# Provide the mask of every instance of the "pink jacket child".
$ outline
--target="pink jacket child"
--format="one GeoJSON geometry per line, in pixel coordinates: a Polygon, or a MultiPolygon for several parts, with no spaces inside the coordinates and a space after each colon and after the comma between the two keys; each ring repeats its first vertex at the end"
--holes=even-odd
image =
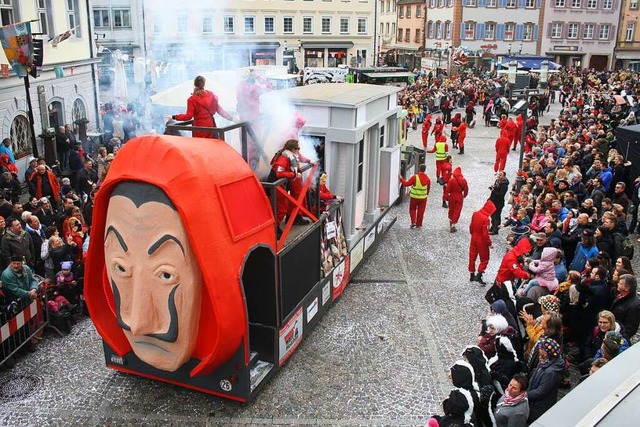
{"type": "Polygon", "coordinates": [[[546,288],[551,292],[554,292],[558,286],[558,281],[556,277],[554,260],[557,254],[557,249],[552,247],[543,248],[541,259],[530,262],[528,266],[529,271],[535,275],[533,279],[531,279],[524,292],[525,296],[531,288],[535,286],[542,286],[546,288]]]}

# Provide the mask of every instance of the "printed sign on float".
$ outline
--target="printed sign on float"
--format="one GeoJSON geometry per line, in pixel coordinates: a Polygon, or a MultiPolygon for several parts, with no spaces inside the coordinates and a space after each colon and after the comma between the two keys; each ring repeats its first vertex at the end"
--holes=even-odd
{"type": "Polygon", "coordinates": [[[319,301],[317,297],[316,297],[307,308],[307,316],[306,320],[308,324],[311,321],[318,311],[319,301]]]}
{"type": "Polygon", "coordinates": [[[333,271],[333,292],[332,299],[335,300],[342,294],[346,286],[349,281],[349,276],[350,272],[349,268],[350,260],[350,256],[346,256],[342,263],[337,266],[333,271]]]}
{"type": "Polygon", "coordinates": [[[300,307],[296,313],[291,318],[280,331],[279,336],[279,366],[282,366],[295,350],[302,340],[303,334],[303,307],[300,307]]]}
{"type": "Polygon", "coordinates": [[[327,284],[323,286],[322,293],[322,305],[324,306],[326,304],[330,297],[330,282],[327,282],[327,284]]]}
{"type": "Polygon", "coordinates": [[[376,230],[375,228],[371,230],[371,231],[365,238],[364,249],[365,253],[368,250],[375,241],[376,234],[376,230]]]}

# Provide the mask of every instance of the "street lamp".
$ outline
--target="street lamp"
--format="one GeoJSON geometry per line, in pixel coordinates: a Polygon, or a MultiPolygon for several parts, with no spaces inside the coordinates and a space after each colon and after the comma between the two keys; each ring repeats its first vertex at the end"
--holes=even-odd
{"type": "Polygon", "coordinates": [[[520,188],[524,183],[524,176],[523,178],[522,173],[524,154],[524,149],[526,141],[526,127],[528,106],[528,96],[526,90],[524,94],[524,99],[520,99],[513,107],[510,111],[514,114],[521,114],[523,118],[523,123],[521,136],[519,160],[518,173],[516,179],[516,186],[518,192],[520,188]]]}
{"type": "Polygon", "coordinates": [[[519,45],[519,49],[518,53],[521,54],[522,54],[523,48],[523,43],[520,43],[519,45]]]}
{"type": "Polygon", "coordinates": [[[508,97],[510,101],[512,97],[512,91],[516,83],[517,68],[518,64],[517,61],[513,60],[508,63],[507,81],[508,83],[508,97]]]}
{"type": "Polygon", "coordinates": [[[510,58],[512,50],[512,45],[510,42],[508,45],[508,55],[510,58]]]}
{"type": "Polygon", "coordinates": [[[546,87],[546,85],[548,81],[549,61],[547,60],[543,60],[540,65],[540,83],[542,87],[546,87]]]}

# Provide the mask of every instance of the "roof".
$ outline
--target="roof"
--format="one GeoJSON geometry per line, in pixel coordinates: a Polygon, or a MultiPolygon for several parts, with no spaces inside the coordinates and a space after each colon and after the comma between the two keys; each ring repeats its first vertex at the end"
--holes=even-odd
{"type": "Polygon", "coordinates": [[[422,0],[398,0],[396,5],[413,4],[424,4],[424,1],[422,0]]]}
{"type": "Polygon", "coordinates": [[[386,72],[388,73],[380,72],[365,72],[364,75],[373,78],[380,78],[401,77],[414,77],[414,73],[410,72],[386,72]]]}
{"type": "Polygon", "coordinates": [[[344,83],[321,83],[291,88],[281,91],[288,96],[291,102],[295,104],[312,105],[329,105],[349,107],[357,107],[375,100],[396,93],[402,89],[394,86],[344,83]]]}

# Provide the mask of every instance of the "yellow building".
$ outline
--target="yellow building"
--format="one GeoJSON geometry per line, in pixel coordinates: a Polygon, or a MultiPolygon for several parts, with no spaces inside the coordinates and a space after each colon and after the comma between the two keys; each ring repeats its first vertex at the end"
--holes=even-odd
{"type": "MultiPolygon", "coordinates": [[[[36,137],[44,129],[72,123],[81,118],[88,118],[88,128],[97,128],[97,95],[94,76],[95,70],[93,65],[96,61],[92,56],[92,43],[91,30],[87,16],[87,0],[1,0],[0,7],[2,25],[32,20],[32,33],[43,33],[34,37],[44,39],[44,59],[40,75],[36,78],[30,77],[30,91],[34,120],[34,126],[36,137]],[[48,40],[75,27],[75,33],[55,47],[48,40]]],[[[26,157],[32,154],[31,129],[28,118],[28,110],[24,80],[16,76],[7,61],[5,55],[0,55],[0,63],[5,71],[0,79],[0,118],[2,138],[9,137],[13,140],[13,149],[20,171],[25,170],[26,157]]],[[[38,137],[38,155],[43,156],[43,141],[38,137]]],[[[22,180],[23,176],[22,171],[18,177],[22,180]]]]}
{"type": "Polygon", "coordinates": [[[614,69],[624,69],[631,68],[637,71],[640,70],[640,34],[638,21],[640,16],[639,0],[623,0],[618,31],[618,36],[615,51],[615,58],[614,69]]]}

